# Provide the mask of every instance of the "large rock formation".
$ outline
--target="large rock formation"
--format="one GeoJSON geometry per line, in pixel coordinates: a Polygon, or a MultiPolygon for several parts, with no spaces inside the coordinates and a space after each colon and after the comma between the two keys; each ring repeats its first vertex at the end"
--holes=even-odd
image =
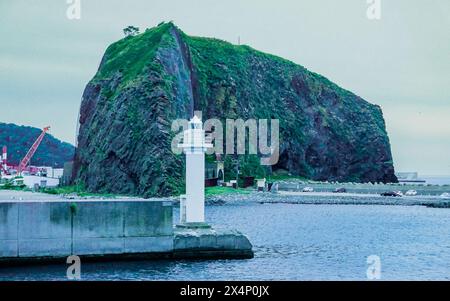
{"type": "Polygon", "coordinates": [[[279,163],[271,168],[288,170],[292,174],[318,180],[390,182],[396,182],[389,142],[381,109],[331,82],[325,78],[287,60],[257,51],[247,46],[238,46],[216,39],[192,37],[186,35],[171,23],[163,23],[136,36],[127,37],[108,47],[96,75],[88,84],[83,95],[79,121],[80,125],[76,158],[76,178],[84,182],[88,190],[145,195],[167,195],[179,192],[183,185],[183,156],[174,155],[169,147],[172,139],[171,121],[177,118],[189,118],[194,110],[201,110],[205,118],[256,118],[279,119],[281,142],[279,163]]]}

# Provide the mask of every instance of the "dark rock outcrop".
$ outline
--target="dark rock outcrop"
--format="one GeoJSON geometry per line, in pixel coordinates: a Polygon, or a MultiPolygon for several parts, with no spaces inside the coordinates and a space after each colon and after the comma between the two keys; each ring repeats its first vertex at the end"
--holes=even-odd
{"type": "Polygon", "coordinates": [[[325,78],[287,60],[257,51],[247,46],[237,46],[220,40],[187,36],[171,23],[164,23],[137,36],[125,38],[113,44],[107,49],[97,73],[87,86],[83,95],[79,121],[80,125],[75,170],[77,179],[84,182],[88,190],[136,194],[147,196],[175,194],[183,190],[183,157],[172,154],[170,146],[172,138],[171,121],[177,118],[189,118],[195,110],[202,110],[204,118],[280,119],[280,161],[271,168],[288,170],[292,174],[318,180],[373,182],[396,182],[390,146],[381,109],[331,82],[325,78]]]}

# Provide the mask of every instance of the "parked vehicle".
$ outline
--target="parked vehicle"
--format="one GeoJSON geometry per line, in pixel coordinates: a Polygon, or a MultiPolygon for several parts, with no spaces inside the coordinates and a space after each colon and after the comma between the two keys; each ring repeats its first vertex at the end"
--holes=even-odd
{"type": "Polygon", "coordinates": [[[345,193],[347,192],[346,188],[342,187],[341,188],[337,188],[332,192],[335,193],[345,193]]]}
{"type": "Polygon", "coordinates": [[[384,192],[380,194],[381,196],[396,197],[402,197],[403,195],[403,193],[399,191],[390,191],[388,192],[384,192]]]}
{"type": "Polygon", "coordinates": [[[442,193],[441,196],[441,198],[450,199],[450,193],[442,193]]]}
{"type": "Polygon", "coordinates": [[[302,191],[305,192],[312,192],[315,190],[311,187],[304,187],[302,191]]]}
{"type": "Polygon", "coordinates": [[[404,194],[407,196],[415,196],[417,195],[417,191],[415,190],[409,190],[404,194]]]}

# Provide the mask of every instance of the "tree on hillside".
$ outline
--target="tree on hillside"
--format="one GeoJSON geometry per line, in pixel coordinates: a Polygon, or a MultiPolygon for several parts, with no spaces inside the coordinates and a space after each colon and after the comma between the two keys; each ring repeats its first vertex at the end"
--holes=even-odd
{"type": "Polygon", "coordinates": [[[138,27],[133,26],[129,26],[123,29],[123,31],[125,36],[128,37],[130,36],[134,36],[140,33],[138,32],[140,31],[138,27]]]}

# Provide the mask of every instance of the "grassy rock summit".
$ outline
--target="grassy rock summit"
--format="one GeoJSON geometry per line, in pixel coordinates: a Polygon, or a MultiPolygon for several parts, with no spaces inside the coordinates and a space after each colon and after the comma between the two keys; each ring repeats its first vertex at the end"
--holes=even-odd
{"type": "MultiPolygon", "coordinates": [[[[285,59],[257,51],[248,46],[238,46],[217,39],[193,37],[186,35],[172,23],[163,23],[138,35],[127,37],[110,45],[104,55],[97,73],[87,86],[83,95],[79,121],[79,130],[75,169],[77,180],[83,182],[90,191],[137,194],[145,196],[160,196],[180,193],[183,188],[183,156],[172,154],[170,145],[174,134],[171,130],[172,119],[191,117],[194,110],[202,110],[204,118],[276,119],[280,120],[280,158],[278,163],[269,169],[250,165],[259,161],[246,156],[240,159],[242,170],[249,175],[262,176],[274,170],[285,170],[291,174],[317,180],[371,182],[396,182],[389,141],[381,109],[313,72],[285,59]]],[[[226,172],[227,177],[233,172],[230,167],[226,172]]]]}
{"type": "MultiPolygon", "coordinates": [[[[20,161],[24,158],[27,152],[41,133],[43,131],[37,128],[26,126],[19,126],[14,124],[0,123],[0,148],[7,145],[8,151],[8,163],[14,165],[18,165],[20,161]]],[[[62,168],[65,162],[73,160],[75,149],[73,145],[59,140],[49,134],[46,134],[42,142],[31,160],[31,164],[37,166],[48,166],[62,168]]]]}

